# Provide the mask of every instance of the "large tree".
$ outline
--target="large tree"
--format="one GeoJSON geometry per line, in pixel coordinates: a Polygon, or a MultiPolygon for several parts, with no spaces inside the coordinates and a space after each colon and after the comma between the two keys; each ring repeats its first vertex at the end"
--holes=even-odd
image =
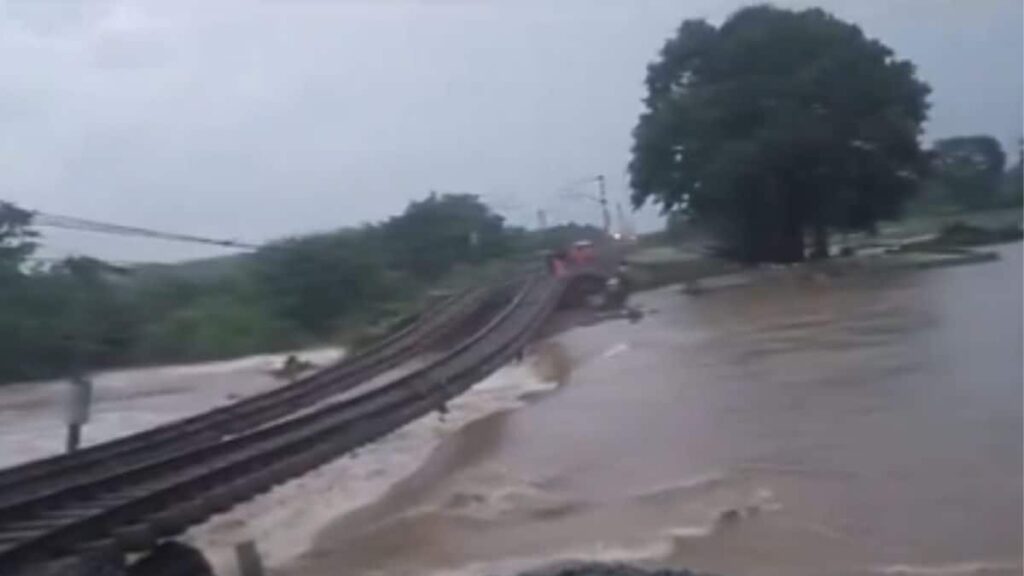
{"type": "Polygon", "coordinates": [[[804,258],[804,234],[813,235],[817,254],[827,254],[829,229],[872,228],[879,219],[896,216],[927,166],[918,139],[926,116],[929,88],[916,78],[913,64],[895,58],[891,49],[865,36],[857,26],[844,22],[819,9],[796,11],[759,6],[739,10],[718,28],[702,20],[686,20],[647,69],[645,109],[634,132],[633,157],[629,167],[635,206],[651,201],[666,211],[683,208],[716,230],[734,256],[747,261],[797,261],[804,258]]]}

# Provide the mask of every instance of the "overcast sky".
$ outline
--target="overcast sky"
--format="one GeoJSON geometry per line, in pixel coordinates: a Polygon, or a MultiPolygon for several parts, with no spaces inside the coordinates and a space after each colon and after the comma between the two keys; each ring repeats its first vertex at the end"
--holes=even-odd
{"type": "MultiPolygon", "coordinates": [[[[383,219],[432,189],[475,192],[493,200],[512,221],[533,224],[537,208],[547,209],[551,220],[600,221],[596,206],[559,200],[557,188],[592,174],[606,173],[612,197],[625,203],[630,132],[639,114],[645,65],[684,18],[704,17],[717,22],[745,2],[729,0],[593,0],[587,1],[353,0],[142,0],[138,1],[0,0],[0,197],[39,210],[202,235],[255,241],[383,219]]],[[[1022,0],[824,0],[820,2],[776,2],[785,6],[819,5],[857,24],[918,65],[920,76],[934,88],[927,138],[989,132],[1011,147],[1022,131],[1022,0]]],[[[169,260],[222,253],[214,248],[48,232],[50,254],[84,253],[120,260],[169,260]]],[[[657,215],[647,212],[635,216],[641,229],[657,226],[657,215]]]]}

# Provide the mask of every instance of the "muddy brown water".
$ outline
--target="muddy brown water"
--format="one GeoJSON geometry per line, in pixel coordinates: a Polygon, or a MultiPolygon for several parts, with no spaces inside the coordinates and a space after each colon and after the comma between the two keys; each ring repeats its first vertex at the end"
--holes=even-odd
{"type": "Polygon", "coordinates": [[[525,407],[480,419],[443,441],[417,472],[391,488],[383,498],[340,518],[319,535],[312,549],[279,574],[505,574],[548,562],[579,558],[624,559],[651,566],[679,566],[728,575],[877,574],[1020,574],[1022,553],[1022,249],[1017,243],[999,248],[998,262],[925,271],[824,277],[786,271],[750,285],[688,296],[668,288],[635,296],[634,302],[649,311],[640,323],[616,321],[570,331],[547,343],[540,353],[546,372],[563,380],[558,390],[530,400],[525,407]]]}

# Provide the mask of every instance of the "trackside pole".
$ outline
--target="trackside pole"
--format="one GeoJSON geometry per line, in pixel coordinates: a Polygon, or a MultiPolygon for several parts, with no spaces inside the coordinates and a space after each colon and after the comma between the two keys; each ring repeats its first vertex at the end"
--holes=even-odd
{"type": "Polygon", "coordinates": [[[70,381],[69,399],[67,404],[66,421],[67,426],[66,445],[66,452],[70,453],[76,451],[80,445],[82,428],[89,420],[92,391],[92,383],[86,376],[78,374],[72,377],[70,381]]]}

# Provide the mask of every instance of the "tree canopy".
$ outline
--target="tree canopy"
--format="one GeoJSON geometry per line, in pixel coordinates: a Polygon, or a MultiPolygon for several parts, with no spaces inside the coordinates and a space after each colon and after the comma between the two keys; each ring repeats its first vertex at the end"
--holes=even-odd
{"type": "Polygon", "coordinates": [[[1015,164],[1006,172],[1003,185],[1003,196],[1006,200],[1007,204],[1018,206],[1024,204],[1024,139],[1018,139],[1017,160],[1015,164]]]}
{"type": "Polygon", "coordinates": [[[959,206],[970,209],[991,206],[997,202],[1004,176],[1006,157],[1001,145],[994,137],[985,135],[955,137],[938,140],[933,144],[932,169],[938,183],[943,186],[952,201],[959,206]]]}
{"type": "Polygon", "coordinates": [[[32,217],[31,213],[7,202],[0,202],[0,278],[8,279],[12,276],[20,274],[25,258],[33,252],[36,246],[34,239],[38,234],[30,228],[32,217]]]}
{"type": "Polygon", "coordinates": [[[717,28],[703,20],[685,20],[647,70],[645,108],[634,131],[633,157],[629,167],[635,207],[651,201],[666,211],[682,209],[712,226],[730,253],[746,261],[796,261],[804,258],[804,234],[814,234],[816,252],[827,253],[828,229],[871,229],[880,218],[896,217],[928,164],[918,141],[927,112],[929,88],[916,78],[913,64],[896,58],[892,50],[867,36],[857,27],[818,9],[791,11],[762,5],[739,10],[717,28]]]}
{"type": "Polygon", "coordinates": [[[531,251],[546,241],[548,236],[505,227],[504,222],[474,195],[432,195],[409,204],[403,213],[378,224],[296,237],[271,243],[254,254],[177,266],[114,267],[95,259],[79,257],[44,263],[30,261],[36,246],[31,212],[0,202],[0,343],[0,381],[60,376],[74,370],[129,364],[202,360],[284,348],[333,338],[359,324],[384,318],[410,305],[431,285],[463,268],[531,251]]]}
{"type": "Polygon", "coordinates": [[[507,248],[504,236],[503,218],[495,214],[473,194],[443,194],[431,193],[425,200],[411,202],[402,214],[390,219],[382,225],[388,249],[396,267],[406,269],[425,279],[433,279],[446,272],[455,264],[484,260],[498,255],[507,248]]]}

